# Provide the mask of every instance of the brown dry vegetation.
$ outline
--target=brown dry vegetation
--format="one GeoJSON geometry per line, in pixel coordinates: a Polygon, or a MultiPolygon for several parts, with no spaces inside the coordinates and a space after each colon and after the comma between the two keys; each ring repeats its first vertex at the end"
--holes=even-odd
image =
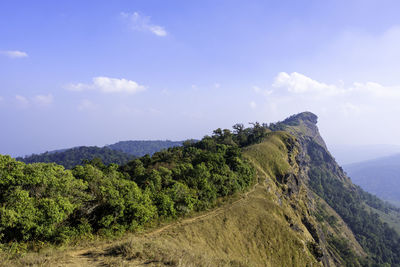
{"type": "Polygon", "coordinates": [[[309,252],[303,238],[306,228],[300,231],[290,230],[284,216],[285,210],[272,198],[268,197],[267,187],[260,185],[242,201],[238,201],[233,204],[229,204],[205,217],[175,224],[161,232],[140,236],[133,236],[125,240],[99,248],[67,252],[62,253],[62,257],[56,260],[49,258],[49,265],[70,266],[77,266],[81,264],[117,266],[283,266],[304,266],[318,263],[309,252]]]}

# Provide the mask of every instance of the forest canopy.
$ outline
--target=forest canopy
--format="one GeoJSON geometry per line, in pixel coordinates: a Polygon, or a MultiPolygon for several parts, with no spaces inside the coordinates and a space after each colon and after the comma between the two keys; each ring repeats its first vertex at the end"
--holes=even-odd
{"type": "Polygon", "coordinates": [[[0,242],[4,244],[13,241],[23,242],[30,241],[38,241],[63,242],[85,235],[99,234],[108,236],[127,231],[135,231],[164,220],[169,220],[197,211],[206,210],[216,205],[218,199],[244,190],[255,182],[255,171],[248,161],[242,156],[241,147],[260,141],[264,135],[266,129],[255,123],[252,128],[245,128],[241,125],[235,125],[234,131],[217,129],[212,136],[207,136],[198,142],[188,141],[181,146],[158,152],[151,156],[147,155],[122,165],[112,164],[105,165],[100,159],[94,159],[69,170],[54,163],[40,163],[26,164],[7,156],[0,156],[0,242]]]}
{"type": "Polygon", "coordinates": [[[96,158],[100,160],[107,165],[113,163],[120,165],[124,164],[135,158],[134,156],[125,153],[120,151],[113,150],[109,148],[105,147],[92,147],[83,146],[59,151],[51,152],[47,152],[40,154],[35,154],[28,156],[15,158],[19,161],[27,163],[36,163],[40,162],[45,163],[55,163],[63,166],[68,169],[72,169],[74,167],[85,163],[85,161],[90,161],[96,158]]]}

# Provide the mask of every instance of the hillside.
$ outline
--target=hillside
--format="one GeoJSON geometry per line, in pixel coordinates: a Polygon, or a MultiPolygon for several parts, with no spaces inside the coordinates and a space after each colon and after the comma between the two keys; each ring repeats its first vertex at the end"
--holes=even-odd
{"type": "Polygon", "coordinates": [[[182,146],[183,141],[171,141],[167,140],[163,141],[159,140],[143,140],[135,141],[121,141],[111,145],[106,146],[106,147],[129,154],[134,156],[139,157],[143,156],[147,154],[152,155],[157,152],[172,147],[178,146],[182,146]]]}
{"type": "Polygon", "coordinates": [[[113,163],[122,165],[135,158],[132,156],[120,151],[113,150],[109,148],[105,147],[102,148],[98,147],[87,147],[83,146],[74,148],[62,150],[63,151],[48,152],[40,154],[34,154],[30,156],[15,158],[18,160],[27,163],[36,163],[40,162],[45,163],[55,163],[63,166],[68,169],[71,169],[77,165],[84,164],[82,163],[86,160],[90,161],[96,158],[101,160],[103,164],[107,165],[113,163]]]}
{"type": "Polygon", "coordinates": [[[212,135],[198,142],[156,153],[151,158],[143,157],[117,169],[113,166],[99,168],[94,165],[78,166],[64,178],[69,185],[63,194],[57,195],[57,177],[62,177],[62,171],[52,165],[18,165],[8,158],[2,159],[3,164],[0,170],[9,177],[1,186],[12,193],[2,196],[3,210],[0,227],[5,234],[2,238],[3,249],[7,250],[6,242],[20,238],[24,240],[48,242],[61,241],[65,244],[74,240],[71,236],[113,236],[117,233],[126,233],[118,241],[90,241],[86,246],[74,249],[59,250],[43,249],[39,254],[30,252],[23,257],[3,260],[7,265],[110,266],[400,266],[400,236],[380,219],[378,212],[399,214],[397,210],[354,185],[329,153],[316,125],[318,119],[314,114],[307,112],[290,117],[282,122],[262,126],[256,123],[249,129],[239,124],[234,126],[234,131],[216,129],[212,135]],[[51,221],[44,221],[50,230],[44,231],[40,216],[37,220],[28,210],[46,211],[43,205],[45,196],[50,200],[60,198],[70,202],[69,206],[56,201],[52,205],[58,208],[59,215],[51,221]],[[24,177],[36,166],[40,166],[42,171],[59,170],[43,190],[29,184],[24,177]],[[29,197],[36,202],[14,219],[11,215],[23,210],[7,201],[17,198],[25,200],[29,197]],[[64,229],[56,229],[53,225],[62,225],[64,229]],[[47,193],[35,194],[39,189],[47,193]],[[22,190],[20,183],[25,183],[22,190]]]}
{"type": "Polygon", "coordinates": [[[27,163],[55,163],[63,166],[68,169],[71,169],[76,166],[81,164],[85,161],[90,161],[94,159],[100,159],[103,164],[107,165],[112,163],[114,164],[123,165],[135,158],[143,156],[147,154],[152,155],[156,152],[173,147],[182,145],[184,141],[166,141],[150,140],[148,141],[123,141],[102,147],[96,147],[94,146],[90,147],[84,146],[67,149],[58,150],[22,157],[16,157],[17,160],[27,163]]]}
{"type": "Polygon", "coordinates": [[[343,168],[354,183],[360,186],[365,190],[376,195],[381,198],[395,204],[400,205],[400,154],[390,156],[352,164],[344,165],[343,168]]]}

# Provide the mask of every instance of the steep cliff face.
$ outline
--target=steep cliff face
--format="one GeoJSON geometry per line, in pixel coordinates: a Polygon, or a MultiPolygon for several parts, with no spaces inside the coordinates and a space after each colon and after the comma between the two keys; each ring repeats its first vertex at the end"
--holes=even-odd
{"type": "MultiPolygon", "coordinates": [[[[289,192],[297,192],[299,180],[304,190],[306,195],[297,195],[295,199],[303,199],[306,204],[305,211],[302,215],[302,222],[313,237],[313,243],[311,248],[314,249],[315,256],[319,259],[324,266],[330,266],[345,265],[350,261],[355,264],[359,264],[366,255],[365,251],[358,242],[352,231],[344,221],[340,215],[324,200],[323,195],[316,194],[313,186],[315,183],[314,170],[324,170],[329,176],[352,190],[357,189],[346,176],[341,167],[340,168],[327,149],[326,145],[318,130],[317,123],[317,116],[309,112],[304,112],[291,117],[278,124],[279,129],[290,134],[295,137],[296,143],[299,148],[296,157],[296,162],[298,166],[298,171],[296,174],[296,185],[292,182],[287,183],[289,192]],[[349,255],[344,255],[331,243],[334,238],[346,242],[346,247],[353,260],[348,259],[349,255]]],[[[291,206],[296,209],[295,205],[291,206]]]]}
{"type": "Polygon", "coordinates": [[[304,113],[290,118],[278,124],[279,131],[270,132],[262,143],[248,147],[245,152],[253,162],[257,169],[268,174],[267,182],[273,183],[275,187],[270,187],[273,194],[280,196],[280,205],[287,205],[290,215],[285,215],[291,230],[304,229],[299,238],[306,244],[308,250],[319,264],[326,266],[346,265],[348,261],[358,265],[367,254],[357,241],[352,231],[343,220],[326,202],[322,197],[315,193],[310,184],[313,184],[313,175],[312,170],[322,168],[337,180],[349,187],[354,187],[326,149],[325,143],[319,134],[316,124],[316,115],[309,113],[304,113]],[[333,244],[333,240],[339,240],[343,242],[348,255],[343,255],[333,244]],[[270,147],[273,139],[279,139],[281,142],[280,146],[270,147]]]}
{"type": "Polygon", "coordinates": [[[400,265],[399,236],[387,224],[383,223],[377,214],[370,211],[374,209],[387,212],[398,212],[395,208],[387,205],[375,197],[365,192],[353,184],[329,152],[316,126],[317,118],[313,113],[305,112],[293,116],[278,124],[279,128],[293,135],[300,146],[299,153],[296,159],[300,169],[299,174],[300,180],[305,183],[307,189],[308,209],[316,223],[317,234],[313,236],[323,253],[322,258],[324,265],[386,265],[396,266],[400,265]]]}

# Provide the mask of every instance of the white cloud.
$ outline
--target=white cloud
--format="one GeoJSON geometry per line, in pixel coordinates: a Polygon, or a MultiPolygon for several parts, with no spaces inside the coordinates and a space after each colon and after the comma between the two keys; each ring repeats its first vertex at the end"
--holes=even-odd
{"type": "MultiPolygon", "coordinates": [[[[365,83],[355,82],[349,86],[345,86],[341,80],[338,85],[328,84],[314,80],[302,74],[295,72],[289,74],[285,72],[281,72],[276,76],[272,87],[276,89],[281,89],[286,90],[286,93],[297,95],[300,95],[312,97],[326,97],[343,96],[349,97],[353,96],[362,97],[372,97],[392,99],[393,98],[400,98],[400,86],[385,86],[375,82],[363,82],[365,83]]],[[[263,91],[259,88],[254,86],[254,91],[258,93],[263,91]]],[[[269,94],[276,93],[282,93],[282,91],[269,91],[269,94]]]]}
{"type": "Polygon", "coordinates": [[[378,83],[374,82],[369,82],[363,83],[355,82],[351,88],[348,90],[353,91],[359,93],[367,93],[376,97],[385,98],[400,98],[400,86],[384,86],[378,83]]]}
{"type": "Polygon", "coordinates": [[[146,90],[146,86],[140,85],[134,81],[125,79],[121,79],[105,77],[94,77],[91,84],[78,83],[74,84],[70,84],[66,86],[67,89],[73,91],[96,90],[105,93],[121,93],[134,94],[146,90]]]}
{"type": "Polygon", "coordinates": [[[329,95],[333,95],[342,93],[343,91],[342,89],[334,85],[330,85],[323,83],[319,82],[299,73],[295,72],[289,74],[285,72],[280,72],[276,77],[274,82],[272,86],[276,88],[283,88],[287,89],[291,93],[301,94],[304,93],[321,93],[329,95]]]}
{"type": "Polygon", "coordinates": [[[28,57],[28,54],[26,52],[15,50],[8,50],[4,51],[0,51],[0,54],[6,56],[10,58],[23,58],[28,57]]]}
{"type": "Polygon", "coordinates": [[[221,87],[221,84],[217,83],[216,84],[215,82],[214,87],[218,89],[219,88],[221,87]]]}
{"type": "Polygon", "coordinates": [[[33,100],[37,105],[42,106],[47,106],[53,103],[54,98],[52,94],[47,94],[49,95],[36,95],[33,99],[33,100]]]}
{"type": "Polygon", "coordinates": [[[87,89],[90,89],[91,87],[91,85],[81,83],[77,83],[75,84],[70,84],[66,86],[67,89],[71,91],[76,91],[78,92],[83,91],[87,89]]]}
{"type": "Polygon", "coordinates": [[[257,109],[261,115],[264,111],[270,117],[270,121],[278,120],[293,114],[307,110],[316,113],[320,118],[320,129],[328,143],[338,144],[343,143],[369,143],[384,140],[389,143],[395,143],[399,141],[394,137],[400,135],[400,127],[387,121],[395,121],[400,111],[400,84],[387,86],[382,83],[366,81],[347,83],[340,81],[333,83],[328,83],[308,77],[299,73],[278,73],[270,86],[272,92],[268,95],[263,94],[263,90],[258,87],[253,87],[255,94],[264,95],[264,100],[257,99],[257,109]],[[350,133],[344,139],[343,130],[350,133]],[[382,139],[377,139],[376,136],[386,136],[382,139]],[[384,134],[381,129],[385,129],[384,134]]]}
{"type": "Polygon", "coordinates": [[[128,22],[131,29],[138,31],[147,31],[152,33],[158,36],[163,37],[167,35],[168,34],[166,30],[162,26],[156,25],[152,23],[150,17],[142,15],[137,12],[131,13],[133,14],[122,12],[121,17],[128,22]]]}
{"type": "Polygon", "coordinates": [[[253,86],[253,88],[254,92],[262,94],[266,96],[271,95],[273,92],[273,90],[264,90],[259,87],[259,86],[253,86]]]}
{"type": "Polygon", "coordinates": [[[86,99],[81,101],[77,108],[79,111],[92,110],[96,109],[96,105],[92,102],[89,100],[86,99]]]}
{"type": "Polygon", "coordinates": [[[251,109],[254,109],[252,110],[256,109],[257,105],[254,101],[251,101],[250,104],[251,109]]]}
{"type": "Polygon", "coordinates": [[[118,93],[123,92],[127,93],[132,94],[145,90],[145,87],[133,81],[124,79],[120,79],[104,77],[95,77],[93,80],[93,84],[95,88],[99,88],[102,92],[107,93],[118,93]]]}
{"type": "Polygon", "coordinates": [[[156,25],[150,25],[149,28],[149,30],[153,33],[158,36],[166,36],[167,34],[167,33],[163,27],[156,25]]]}
{"type": "Polygon", "coordinates": [[[27,97],[20,95],[16,95],[15,98],[17,105],[17,107],[22,108],[28,108],[34,106],[39,107],[43,107],[48,106],[52,104],[54,100],[54,98],[52,94],[48,94],[46,95],[37,95],[33,97],[27,97]]]}
{"type": "Polygon", "coordinates": [[[27,108],[29,105],[29,100],[25,97],[20,95],[16,95],[15,98],[17,102],[17,105],[21,108],[27,108]]]}

